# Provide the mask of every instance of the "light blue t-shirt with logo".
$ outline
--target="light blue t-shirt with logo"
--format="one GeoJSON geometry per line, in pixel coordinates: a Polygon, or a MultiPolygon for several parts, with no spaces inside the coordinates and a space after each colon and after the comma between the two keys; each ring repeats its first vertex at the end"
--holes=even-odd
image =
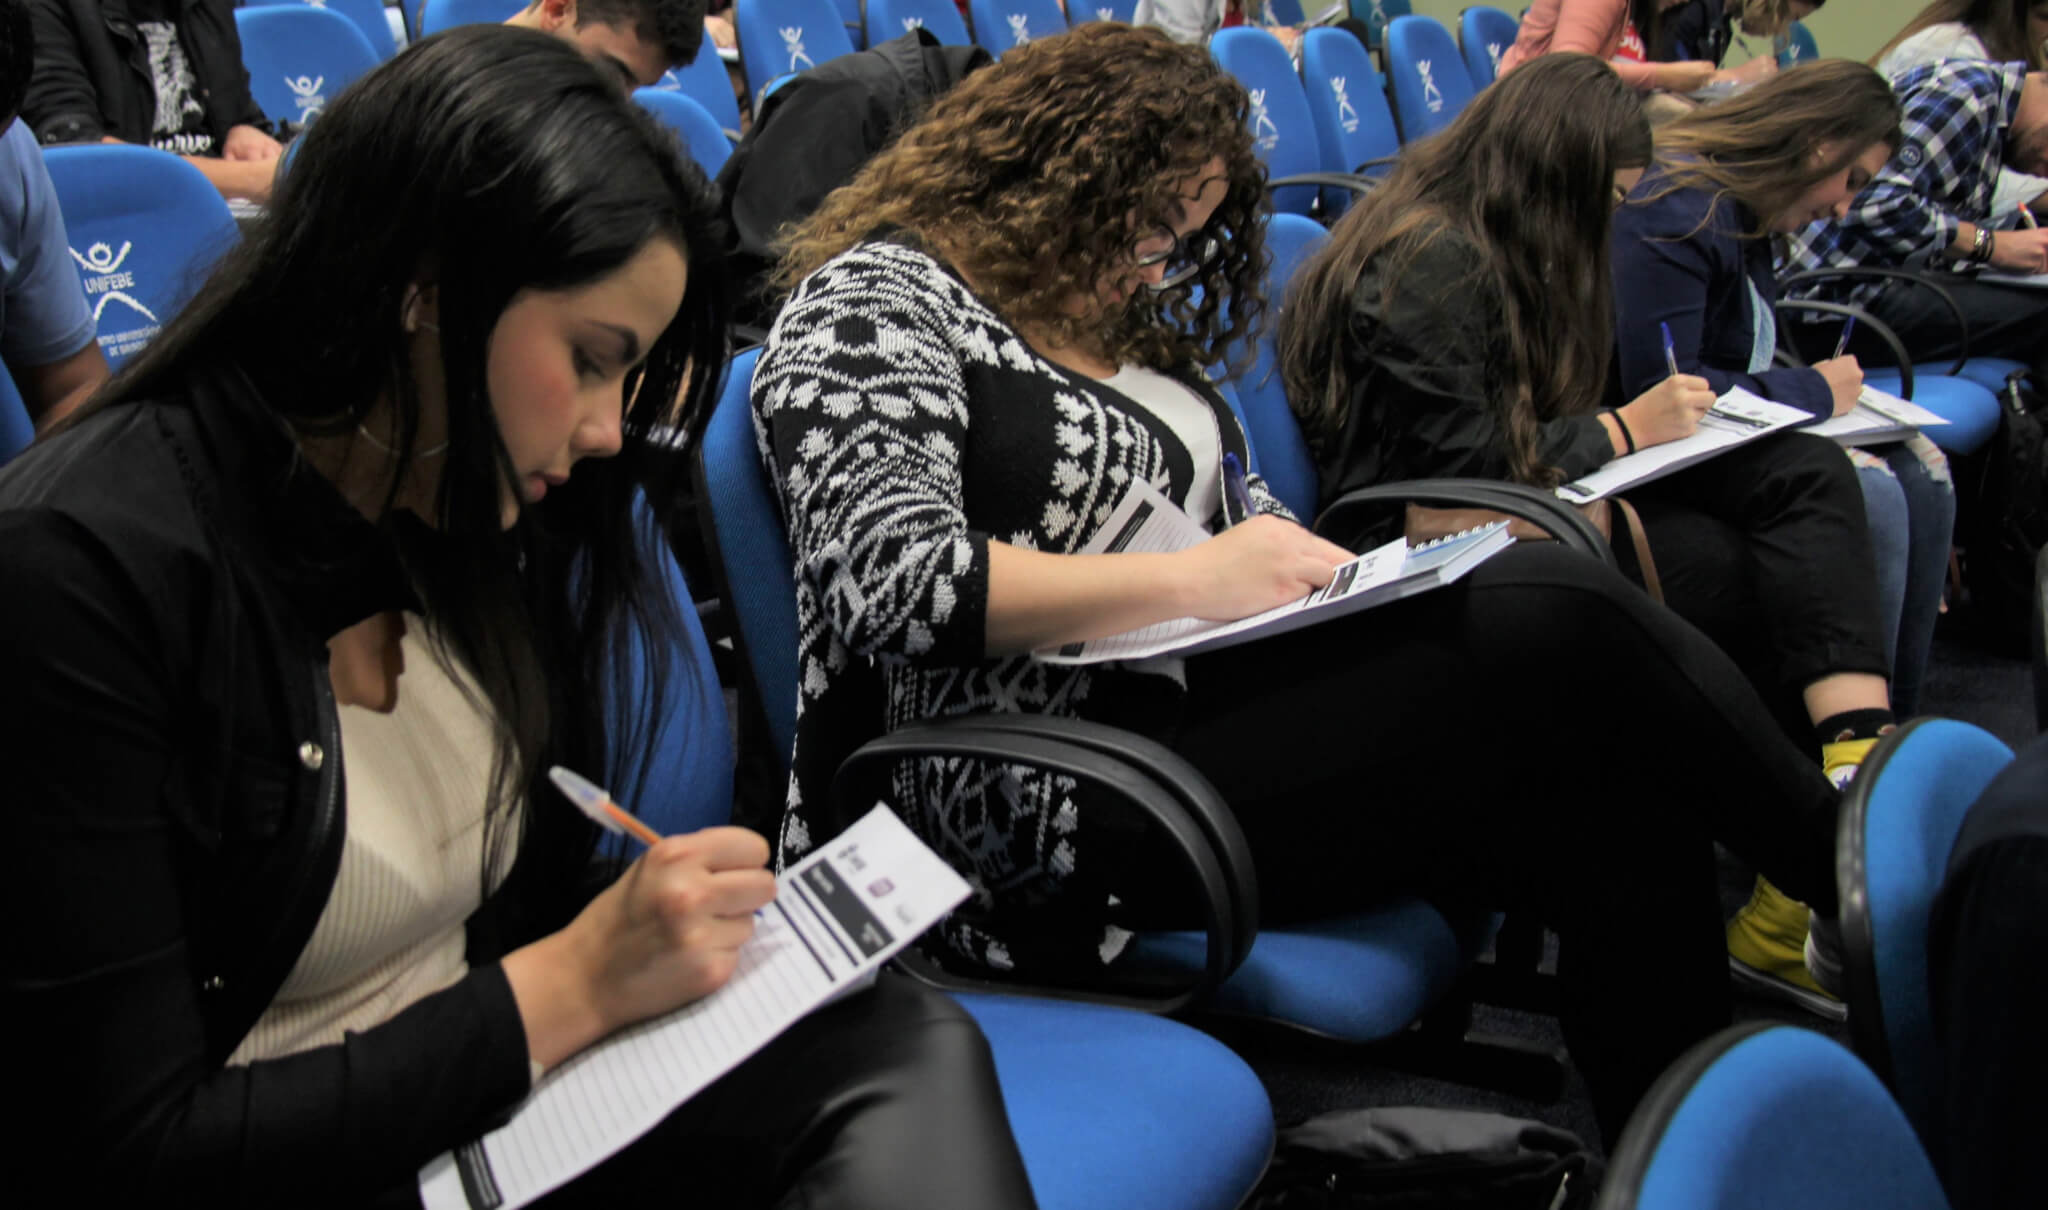
{"type": "Polygon", "coordinates": [[[52,364],[76,353],[95,337],[95,322],[74,265],[59,204],[37,140],[27,126],[17,118],[0,138],[0,361],[16,369],[52,364]]]}

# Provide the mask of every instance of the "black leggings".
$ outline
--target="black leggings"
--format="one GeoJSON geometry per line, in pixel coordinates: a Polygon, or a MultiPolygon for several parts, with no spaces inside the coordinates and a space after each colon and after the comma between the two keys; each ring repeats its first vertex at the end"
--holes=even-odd
{"type": "Polygon", "coordinates": [[[928,1206],[1026,1210],[1035,1205],[998,1090],[988,1045],[972,1019],[951,998],[904,978],[884,974],[873,987],[812,1014],[673,1113],[646,1135],[592,1171],[535,1204],[548,1210],[676,1205],[715,1207],[801,1207],[805,1210],[884,1210],[928,1206]]]}
{"type": "MultiPolygon", "coordinates": [[[[1791,734],[1803,737],[1812,730],[1799,691],[1828,674],[1850,672],[1889,676],[1890,645],[1879,616],[1874,558],[1860,488],[1853,465],[1835,441],[1789,432],[1768,437],[1625,493],[1639,511],[1668,606],[1716,641],[1741,667],[1791,734]]],[[[1631,544],[1617,532],[1615,544],[1627,574],[1642,581],[1631,544]]]]}
{"type": "Polygon", "coordinates": [[[1610,1142],[1651,1080],[1687,1047],[1728,1023],[1730,1004],[1713,843],[1722,840],[1792,894],[1832,912],[1831,844],[1837,797],[1808,755],[1779,732],[1738,670],[1711,641],[1596,561],[1550,543],[1524,543],[1492,559],[1457,585],[1318,627],[1190,659],[1188,723],[1175,746],[1217,785],[1245,829],[1259,874],[1264,921],[1321,916],[1407,894],[1448,906],[1531,911],[1560,934],[1564,1033],[1610,1142]]]}

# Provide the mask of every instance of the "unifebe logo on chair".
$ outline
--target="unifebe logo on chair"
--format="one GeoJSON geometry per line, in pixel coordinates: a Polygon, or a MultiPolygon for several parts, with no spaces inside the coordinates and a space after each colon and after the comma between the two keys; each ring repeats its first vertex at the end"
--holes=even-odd
{"type": "Polygon", "coordinates": [[[1031,40],[1027,27],[1028,15],[1020,13],[1006,14],[1006,18],[1013,37],[1013,46],[1022,46],[1031,40]]]}
{"type": "Polygon", "coordinates": [[[295,78],[285,76],[284,81],[293,94],[294,102],[300,110],[300,121],[310,119],[323,109],[326,102],[321,92],[325,76],[316,77],[300,76],[295,78]]]}
{"type": "Polygon", "coordinates": [[[1444,104],[1444,99],[1432,76],[1432,62],[1428,60],[1416,60],[1416,67],[1422,89],[1422,95],[1425,106],[1431,113],[1439,112],[1444,104]]]}
{"type": "Polygon", "coordinates": [[[1345,133],[1355,133],[1359,125],[1359,116],[1348,98],[1346,78],[1332,76],[1329,80],[1336,108],[1338,121],[1345,133]]]}
{"type": "Polygon", "coordinates": [[[802,69],[798,65],[800,60],[804,68],[815,68],[815,63],[807,54],[802,40],[803,32],[802,27],[786,27],[777,29],[789,55],[788,72],[795,72],[802,69]]]}
{"type": "Polygon", "coordinates": [[[99,342],[104,352],[111,358],[125,357],[142,348],[160,329],[160,322],[153,312],[128,292],[136,288],[135,274],[122,268],[133,249],[132,241],[124,241],[117,254],[107,242],[95,242],[82,254],[74,248],[69,250],[79,267],[84,291],[92,306],[99,342]],[[135,315],[147,322],[143,325],[112,331],[106,315],[110,304],[117,302],[128,309],[127,313],[116,313],[114,322],[124,321],[133,324],[135,315]]]}
{"type": "Polygon", "coordinates": [[[1250,89],[1249,94],[1252,107],[1251,118],[1255,144],[1261,152],[1269,152],[1278,144],[1280,133],[1266,106],[1266,89],[1250,89]]]}

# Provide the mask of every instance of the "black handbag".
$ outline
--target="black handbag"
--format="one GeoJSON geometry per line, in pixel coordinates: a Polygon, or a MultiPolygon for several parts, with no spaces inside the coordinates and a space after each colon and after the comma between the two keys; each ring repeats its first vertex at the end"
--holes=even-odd
{"type": "Polygon", "coordinates": [[[1272,1165],[1246,1204],[1246,1210],[1579,1210],[1592,1203],[1597,1178],[1591,1153],[1572,1132],[1537,1122],[1493,1113],[1417,1107],[1396,1107],[1339,1111],[1314,1118],[1280,1133],[1272,1165]]]}

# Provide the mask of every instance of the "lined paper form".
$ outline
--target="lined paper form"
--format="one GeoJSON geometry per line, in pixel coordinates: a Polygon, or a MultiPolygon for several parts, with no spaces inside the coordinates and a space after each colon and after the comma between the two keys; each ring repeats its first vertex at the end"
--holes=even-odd
{"type": "Polygon", "coordinates": [[[1925,427],[1948,424],[1948,420],[1905,399],[1864,385],[1860,392],[1857,406],[1848,413],[1808,427],[1804,431],[1831,438],[1844,445],[1878,444],[1906,439],[1925,427]]]}
{"type": "Polygon", "coordinates": [[[1614,458],[1590,474],[1556,489],[1557,496],[1573,503],[1587,503],[1644,482],[1649,482],[1775,431],[1810,422],[1812,413],[1763,399],[1742,387],[1734,387],[1720,396],[1691,436],[1614,458]]]}
{"type": "Polygon", "coordinates": [[[547,1074],[506,1126],[429,1163],[419,1174],[425,1210],[492,1210],[522,1206],[581,1174],[643,1134],[678,1106],[820,1005],[865,985],[881,965],[967,896],[969,887],[885,806],[877,806],[844,833],[781,875],[775,900],[763,910],[731,980],[712,996],[604,1039],[547,1074]]]}

